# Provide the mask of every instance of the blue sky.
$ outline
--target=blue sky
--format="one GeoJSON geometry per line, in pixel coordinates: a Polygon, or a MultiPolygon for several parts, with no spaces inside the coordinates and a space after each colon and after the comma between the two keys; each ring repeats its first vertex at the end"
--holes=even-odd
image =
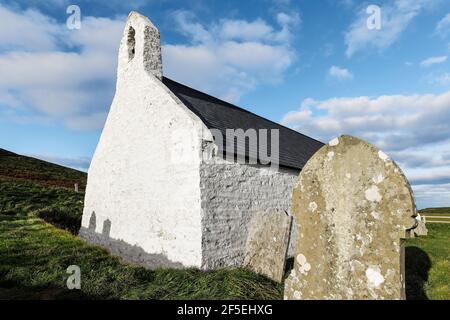
{"type": "Polygon", "coordinates": [[[72,2],[64,0],[38,1],[2,0],[0,7],[0,147],[86,170],[93,154],[114,92],[117,51],[126,17],[130,10],[136,10],[149,17],[160,30],[162,39],[164,71],[166,76],[235,103],[254,112],[324,141],[340,134],[352,134],[363,138],[383,149],[399,163],[413,185],[419,207],[450,205],[450,3],[445,0],[396,0],[384,1],[328,0],[263,0],[229,1],[182,0],[84,1],[72,2]],[[68,30],[66,8],[71,4],[77,4],[81,10],[81,30],[68,30]],[[368,5],[377,5],[381,10],[381,25],[379,30],[368,30],[368,5]]]}

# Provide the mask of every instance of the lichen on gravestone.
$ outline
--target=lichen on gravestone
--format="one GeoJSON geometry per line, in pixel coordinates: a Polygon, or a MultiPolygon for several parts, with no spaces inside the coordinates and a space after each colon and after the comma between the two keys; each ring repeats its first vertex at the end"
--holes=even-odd
{"type": "Polygon", "coordinates": [[[297,224],[297,240],[294,267],[285,282],[284,299],[405,299],[404,252],[404,239],[414,235],[412,231],[417,225],[415,218],[417,213],[410,185],[400,169],[385,153],[364,141],[351,136],[340,136],[323,147],[309,160],[303,169],[294,188],[292,198],[292,212],[297,224]]]}

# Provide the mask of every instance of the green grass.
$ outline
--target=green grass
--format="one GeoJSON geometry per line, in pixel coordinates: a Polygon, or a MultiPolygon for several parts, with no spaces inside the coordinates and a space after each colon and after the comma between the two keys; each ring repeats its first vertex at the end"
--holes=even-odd
{"type": "Polygon", "coordinates": [[[406,273],[407,287],[409,294],[408,299],[415,299],[450,300],[450,224],[427,224],[428,232],[427,236],[407,240],[406,257],[406,273]]]}
{"type": "Polygon", "coordinates": [[[0,177],[0,214],[14,216],[27,216],[34,215],[44,219],[63,229],[69,230],[73,233],[77,233],[80,228],[84,195],[65,188],[57,187],[45,187],[36,183],[13,178],[0,177]]]}
{"type": "MultiPolygon", "coordinates": [[[[87,174],[28,158],[23,158],[0,149],[0,224],[0,299],[282,299],[283,285],[275,283],[264,277],[242,269],[224,269],[208,272],[192,269],[185,270],[167,269],[149,270],[124,263],[118,258],[109,255],[107,251],[97,246],[90,245],[75,236],[80,226],[84,195],[73,191],[72,183],[76,181],[84,187],[87,174]],[[81,267],[82,290],[68,290],[65,283],[68,276],[65,269],[70,265],[77,265],[81,267]]],[[[408,240],[406,253],[407,283],[407,299],[450,299],[450,225],[428,224],[429,236],[408,240]]]]}
{"type": "Polygon", "coordinates": [[[72,298],[83,299],[281,299],[282,287],[263,277],[242,269],[224,269],[211,272],[205,272],[193,269],[186,270],[164,269],[150,271],[140,267],[124,264],[117,258],[110,256],[104,249],[89,245],[67,232],[56,228],[37,218],[6,216],[0,214],[0,299],[39,299],[43,298],[60,299],[72,298]],[[65,287],[66,269],[69,265],[78,265],[81,269],[82,289],[78,291],[70,291],[65,287]]]}
{"type": "Polygon", "coordinates": [[[90,245],[75,236],[80,227],[84,194],[73,192],[72,181],[86,181],[86,173],[70,170],[65,171],[58,167],[34,159],[13,155],[7,155],[8,159],[4,159],[5,151],[0,150],[0,165],[15,169],[11,171],[2,170],[4,174],[0,176],[0,299],[281,299],[283,287],[264,277],[242,269],[225,269],[209,272],[192,269],[187,270],[161,269],[153,271],[123,263],[119,258],[109,255],[107,251],[97,246],[90,245]],[[66,270],[69,265],[80,265],[82,276],[82,290],[68,290],[66,286],[66,270]],[[19,171],[27,171],[31,179],[26,179],[19,171]],[[42,177],[49,177],[53,182],[50,186],[42,177]],[[41,171],[39,176],[33,171],[41,171]]]}

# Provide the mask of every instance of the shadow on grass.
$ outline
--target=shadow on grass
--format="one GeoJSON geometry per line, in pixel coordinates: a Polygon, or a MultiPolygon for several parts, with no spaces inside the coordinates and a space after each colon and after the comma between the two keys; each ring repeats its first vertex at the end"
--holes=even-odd
{"type": "Polygon", "coordinates": [[[414,246],[410,246],[405,248],[405,262],[406,284],[406,296],[407,300],[428,300],[428,298],[424,287],[428,280],[429,271],[432,267],[432,263],[430,258],[426,252],[419,248],[414,246]]]}

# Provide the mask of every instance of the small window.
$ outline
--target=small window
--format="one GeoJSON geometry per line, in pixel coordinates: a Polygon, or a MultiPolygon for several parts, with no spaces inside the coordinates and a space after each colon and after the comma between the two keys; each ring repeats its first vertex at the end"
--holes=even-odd
{"type": "Polygon", "coordinates": [[[134,58],[135,54],[135,42],[136,44],[135,37],[135,30],[134,28],[130,26],[128,33],[127,46],[128,44],[128,51],[129,61],[130,61],[134,58]]]}

